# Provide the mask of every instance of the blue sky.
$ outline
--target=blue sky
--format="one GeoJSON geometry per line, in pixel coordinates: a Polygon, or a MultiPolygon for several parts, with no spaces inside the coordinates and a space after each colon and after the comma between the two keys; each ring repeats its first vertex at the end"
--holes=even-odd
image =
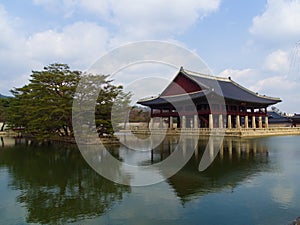
{"type": "Polygon", "coordinates": [[[24,1],[0,0],[0,58],[1,72],[0,93],[9,95],[9,90],[15,87],[19,87],[26,83],[32,70],[40,70],[46,65],[56,62],[67,63],[73,69],[85,70],[101,56],[112,49],[130,42],[145,40],[163,40],[177,43],[197,53],[208,65],[217,76],[230,76],[234,80],[256,92],[280,98],[284,101],[276,106],[283,111],[291,113],[300,112],[300,80],[298,74],[300,66],[300,47],[296,45],[300,38],[300,0],[259,0],[251,1],[229,0],[155,0],[149,1],[127,0],[123,1],[111,0],[30,0],[24,1]]]}

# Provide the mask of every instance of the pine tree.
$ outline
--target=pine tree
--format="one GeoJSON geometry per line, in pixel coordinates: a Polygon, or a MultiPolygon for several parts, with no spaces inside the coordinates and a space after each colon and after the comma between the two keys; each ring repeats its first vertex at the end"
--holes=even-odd
{"type": "MultiPolygon", "coordinates": [[[[14,96],[10,104],[8,116],[8,120],[11,127],[22,127],[26,133],[38,138],[44,139],[54,136],[52,135],[73,137],[72,114],[72,105],[78,83],[83,76],[89,76],[88,80],[93,82],[93,87],[98,89],[99,93],[95,115],[97,127],[104,126],[107,132],[113,132],[110,119],[111,109],[113,103],[117,96],[122,93],[122,87],[112,85],[110,80],[107,80],[108,76],[102,75],[83,74],[82,72],[70,70],[69,65],[56,63],[45,67],[42,71],[32,71],[31,78],[28,84],[20,88],[16,88],[11,91],[14,96]]],[[[88,96],[83,97],[88,98],[88,96]]]]}

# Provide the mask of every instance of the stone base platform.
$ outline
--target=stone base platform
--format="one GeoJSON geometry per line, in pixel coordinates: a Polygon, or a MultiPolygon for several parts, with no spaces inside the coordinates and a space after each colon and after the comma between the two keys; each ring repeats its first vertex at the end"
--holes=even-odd
{"type": "Polygon", "coordinates": [[[195,128],[177,129],[153,129],[149,130],[149,129],[142,130],[122,131],[123,132],[132,132],[133,134],[150,135],[150,134],[157,135],[164,135],[165,133],[168,135],[178,135],[182,134],[187,135],[199,135],[208,136],[212,135],[216,136],[220,136],[243,137],[250,137],[265,136],[288,135],[300,135],[300,127],[278,127],[276,128],[245,128],[225,129],[215,128],[211,129],[205,128],[193,129],[195,128]]]}

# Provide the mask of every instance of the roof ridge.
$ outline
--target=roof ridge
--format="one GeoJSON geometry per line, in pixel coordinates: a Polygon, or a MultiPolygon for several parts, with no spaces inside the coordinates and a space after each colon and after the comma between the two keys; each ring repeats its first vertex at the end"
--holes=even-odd
{"type": "Polygon", "coordinates": [[[142,102],[152,100],[157,99],[161,96],[159,94],[158,96],[154,96],[142,98],[138,100],[138,102],[142,102]]]}
{"type": "Polygon", "coordinates": [[[228,78],[224,77],[219,77],[211,75],[201,73],[188,70],[187,70],[182,67],[181,66],[180,71],[185,73],[187,75],[192,75],[205,78],[218,80],[221,81],[230,82],[236,86],[253,95],[263,98],[273,100],[281,100],[280,98],[276,97],[272,97],[264,95],[258,94],[258,92],[251,91],[251,90],[247,88],[232,80],[230,76],[228,78]]]}
{"type": "Polygon", "coordinates": [[[205,78],[219,80],[226,81],[228,82],[232,79],[224,77],[220,77],[213,75],[206,74],[193,71],[185,69],[182,67],[181,66],[180,71],[185,73],[187,75],[192,75],[205,78]]]}

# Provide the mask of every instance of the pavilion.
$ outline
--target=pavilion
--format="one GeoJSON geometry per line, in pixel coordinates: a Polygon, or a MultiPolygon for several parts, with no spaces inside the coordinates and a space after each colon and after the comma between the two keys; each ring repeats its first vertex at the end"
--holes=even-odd
{"type": "Polygon", "coordinates": [[[176,127],[181,129],[190,128],[259,128],[268,127],[268,122],[267,107],[282,101],[278,98],[275,98],[255,93],[233,81],[230,77],[224,78],[212,76],[186,70],[181,67],[173,80],[158,97],[145,98],[138,101],[138,104],[150,107],[151,111],[151,120],[149,126],[153,126],[154,119],[158,120],[159,127],[167,126],[172,129],[176,127]]]}

